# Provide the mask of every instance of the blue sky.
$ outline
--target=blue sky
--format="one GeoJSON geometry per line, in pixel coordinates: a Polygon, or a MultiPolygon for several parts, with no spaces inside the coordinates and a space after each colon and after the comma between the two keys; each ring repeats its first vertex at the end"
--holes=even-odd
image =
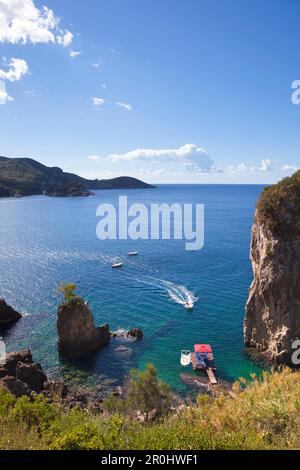
{"type": "Polygon", "coordinates": [[[300,80],[299,29],[300,3],[296,0],[214,0],[42,0],[0,0],[0,154],[13,157],[29,156],[51,166],[58,166],[91,178],[106,178],[127,174],[155,183],[272,183],[300,168],[300,106],[292,103],[292,82],[300,80]]]}

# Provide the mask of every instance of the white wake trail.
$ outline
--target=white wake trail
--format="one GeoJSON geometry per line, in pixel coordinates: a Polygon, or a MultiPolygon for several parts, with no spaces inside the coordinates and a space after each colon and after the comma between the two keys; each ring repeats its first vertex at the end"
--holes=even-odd
{"type": "Polygon", "coordinates": [[[156,288],[158,289],[168,296],[170,300],[180,305],[184,305],[188,302],[193,305],[197,302],[198,298],[189,290],[185,286],[177,284],[173,282],[149,276],[145,276],[145,279],[140,278],[136,278],[136,281],[156,288]]]}

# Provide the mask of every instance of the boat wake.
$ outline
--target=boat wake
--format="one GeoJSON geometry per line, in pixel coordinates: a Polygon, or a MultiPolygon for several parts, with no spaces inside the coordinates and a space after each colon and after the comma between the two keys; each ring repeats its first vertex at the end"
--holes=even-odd
{"type": "Polygon", "coordinates": [[[162,283],[165,288],[168,295],[170,299],[176,303],[183,305],[190,304],[188,305],[194,306],[194,305],[198,299],[195,295],[184,286],[182,285],[178,285],[172,282],[168,281],[162,281],[162,283]]]}
{"type": "Polygon", "coordinates": [[[185,286],[177,284],[173,282],[149,276],[145,276],[145,279],[138,278],[135,280],[141,283],[146,284],[155,288],[161,291],[165,295],[172,301],[176,303],[184,306],[187,304],[194,306],[198,299],[192,292],[188,290],[185,286]]]}

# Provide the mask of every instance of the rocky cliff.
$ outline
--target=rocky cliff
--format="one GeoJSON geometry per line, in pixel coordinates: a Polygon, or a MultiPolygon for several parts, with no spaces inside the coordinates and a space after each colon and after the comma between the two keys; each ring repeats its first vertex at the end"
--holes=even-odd
{"type": "Polygon", "coordinates": [[[273,363],[283,363],[292,365],[292,342],[300,337],[300,171],[291,177],[265,190],[258,201],[252,233],[250,256],[254,274],[254,279],[250,288],[244,325],[244,338],[246,346],[257,350],[273,363]]]}
{"type": "Polygon", "coordinates": [[[97,349],[106,343],[110,338],[110,334],[108,325],[106,325],[96,328],[94,324],[94,320],[93,316],[85,302],[81,298],[77,297],[72,300],[60,306],[58,310],[57,326],[58,336],[58,350],[61,356],[68,358],[80,356],[97,349]]]}

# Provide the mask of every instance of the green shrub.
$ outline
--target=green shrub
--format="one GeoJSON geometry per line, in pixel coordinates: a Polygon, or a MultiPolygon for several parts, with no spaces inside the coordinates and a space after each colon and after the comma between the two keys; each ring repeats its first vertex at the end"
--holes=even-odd
{"type": "Polygon", "coordinates": [[[54,404],[49,402],[49,400],[42,395],[36,395],[33,399],[26,396],[19,398],[16,402],[13,410],[13,414],[17,422],[21,422],[25,424],[30,428],[35,427],[40,430],[44,430],[48,429],[59,415],[58,407],[54,404]]]}
{"type": "Polygon", "coordinates": [[[72,284],[72,283],[67,284],[63,283],[65,284],[61,284],[58,290],[64,295],[64,298],[65,302],[68,302],[76,298],[77,296],[75,292],[76,288],[76,284],[72,284]]]}
{"type": "Polygon", "coordinates": [[[215,399],[201,396],[194,405],[187,407],[181,412],[163,416],[165,408],[161,407],[160,421],[141,423],[126,414],[138,405],[145,413],[153,408],[161,394],[161,383],[158,382],[155,369],[149,366],[144,372],[133,372],[128,380],[129,393],[125,411],[120,414],[115,412],[96,416],[81,410],[65,411],[57,405],[49,403],[44,397],[39,396],[28,398],[15,399],[9,394],[0,389],[0,449],[47,449],[70,450],[87,449],[100,450],[151,449],[155,450],[174,449],[203,450],[212,449],[300,449],[300,373],[287,369],[273,373],[264,373],[261,380],[253,376],[250,382],[243,380],[235,385],[230,395],[221,395],[215,399]],[[146,383],[157,397],[154,401],[145,391],[146,383]],[[138,396],[138,390],[145,394],[142,398],[138,396]]]}
{"type": "Polygon", "coordinates": [[[112,396],[107,399],[104,404],[105,408],[109,411],[131,413],[138,411],[142,413],[145,417],[146,421],[148,421],[150,413],[155,410],[155,419],[158,419],[164,416],[168,413],[172,400],[171,393],[169,386],[158,379],[156,368],[151,364],[147,364],[145,371],[132,370],[127,378],[125,382],[125,398],[121,400],[112,396]]]}
{"type": "Polygon", "coordinates": [[[258,201],[257,206],[259,217],[262,223],[274,234],[285,238],[296,237],[300,237],[300,171],[298,171],[290,177],[285,178],[275,185],[265,188],[258,201]]]}
{"type": "Polygon", "coordinates": [[[2,388],[0,388],[0,416],[5,416],[10,409],[15,405],[16,401],[16,400],[13,395],[9,393],[9,392],[2,388]]]}

